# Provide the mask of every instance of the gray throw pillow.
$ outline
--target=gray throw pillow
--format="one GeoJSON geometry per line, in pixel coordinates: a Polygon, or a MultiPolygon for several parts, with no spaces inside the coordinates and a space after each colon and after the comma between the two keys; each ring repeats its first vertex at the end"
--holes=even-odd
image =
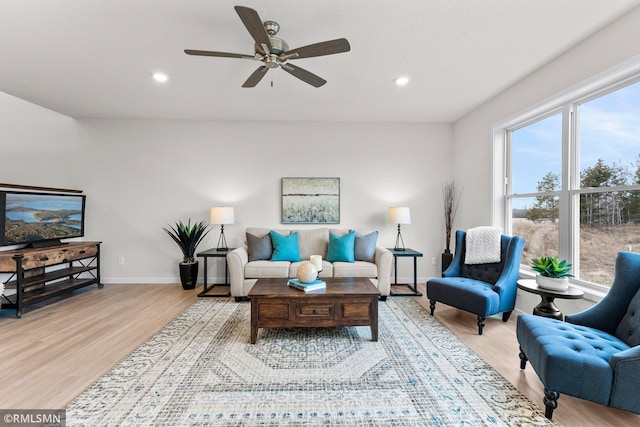
{"type": "Polygon", "coordinates": [[[249,261],[266,260],[271,259],[273,249],[270,234],[267,234],[262,237],[258,237],[250,233],[246,233],[246,237],[248,248],[248,255],[249,261]]]}
{"type": "Polygon", "coordinates": [[[375,262],[375,253],[378,234],[378,231],[375,231],[366,235],[356,232],[354,252],[355,252],[355,260],[360,261],[375,262]]]}

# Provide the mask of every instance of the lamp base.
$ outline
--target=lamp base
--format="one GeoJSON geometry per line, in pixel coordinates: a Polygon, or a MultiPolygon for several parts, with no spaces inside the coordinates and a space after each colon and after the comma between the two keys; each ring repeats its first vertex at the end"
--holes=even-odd
{"type": "Polygon", "coordinates": [[[216,250],[219,251],[228,251],[228,249],[229,249],[227,244],[226,239],[224,232],[224,225],[221,225],[221,231],[218,242],[216,250]]]}
{"type": "Polygon", "coordinates": [[[403,238],[402,239],[400,224],[398,224],[398,231],[396,240],[394,248],[395,251],[403,251],[405,250],[403,238]]]}

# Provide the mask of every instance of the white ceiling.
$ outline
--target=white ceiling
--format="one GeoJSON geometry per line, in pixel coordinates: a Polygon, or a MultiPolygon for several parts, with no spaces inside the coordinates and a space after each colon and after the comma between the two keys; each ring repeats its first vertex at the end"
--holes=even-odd
{"type": "Polygon", "coordinates": [[[72,117],[243,120],[452,122],[640,4],[638,0],[246,0],[0,0],[0,90],[72,117]],[[263,20],[275,20],[282,26],[278,35],[293,48],[342,37],[349,39],[351,52],[327,56],[294,60],[296,64],[329,81],[321,88],[313,88],[280,69],[271,70],[256,88],[248,89],[240,86],[261,63],[245,59],[199,57],[184,55],[183,49],[213,50],[252,55],[254,42],[232,7],[238,4],[256,9],[263,20]],[[158,70],[167,73],[171,79],[163,85],[150,78],[158,70]],[[401,75],[411,76],[410,84],[400,89],[392,81],[401,75]]]}

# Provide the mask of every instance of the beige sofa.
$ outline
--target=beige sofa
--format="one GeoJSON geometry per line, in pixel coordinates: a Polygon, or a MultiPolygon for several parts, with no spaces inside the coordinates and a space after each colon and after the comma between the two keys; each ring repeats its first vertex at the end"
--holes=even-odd
{"type": "MultiPolygon", "coordinates": [[[[277,233],[288,236],[293,232],[298,232],[298,244],[301,261],[297,262],[281,261],[273,261],[266,259],[250,261],[248,245],[246,241],[244,245],[232,251],[227,255],[230,283],[230,291],[237,301],[245,299],[258,278],[289,278],[296,277],[297,268],[304,260],[309,260],[311,255],[322,255],[323,268],[319,277],[365,277],[370,278],[373,284],[377,286],[383,301],[389,295],[393,260],[392,252],[378,245],[370,251],[375,253],[371,261],[356,260],[352,262],[327,262],[327,255],[330,231],[340,237],[346,234],[351,230],[343,229],[315,228],[317,229],[273,229],[277,233]]],[[[269,234],[270,229],[264,228],[248,227],[245,232],[260,238],[269,234]]]]}

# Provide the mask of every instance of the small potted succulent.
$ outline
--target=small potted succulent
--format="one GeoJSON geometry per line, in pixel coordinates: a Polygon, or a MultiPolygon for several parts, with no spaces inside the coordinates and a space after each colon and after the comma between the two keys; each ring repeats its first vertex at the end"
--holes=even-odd
{"type": "Polygon", "coordinates": [[[198,262],[195,258],[196,248],[209,231],[204,221],[198,222],[191,225],[190,218],[186,225],[181,221],[176,222],[175,227],[163,228],[164,231],[176,242],[183,254],[183,260],[179,264],[180,277],[183,289],[194,289],[197,283],[198,269],[198,262]]]}
{"type": "Polygon", "coordinates": [[[553,257],[543,257],[532,260],[532,269],[537,272],[536,281],[539,287],[552,290],[565,290],[569,287],[568,278],[573,277],[569,272],[573,266],[565,260],[559,260],[558,256],[553,257]]]}

